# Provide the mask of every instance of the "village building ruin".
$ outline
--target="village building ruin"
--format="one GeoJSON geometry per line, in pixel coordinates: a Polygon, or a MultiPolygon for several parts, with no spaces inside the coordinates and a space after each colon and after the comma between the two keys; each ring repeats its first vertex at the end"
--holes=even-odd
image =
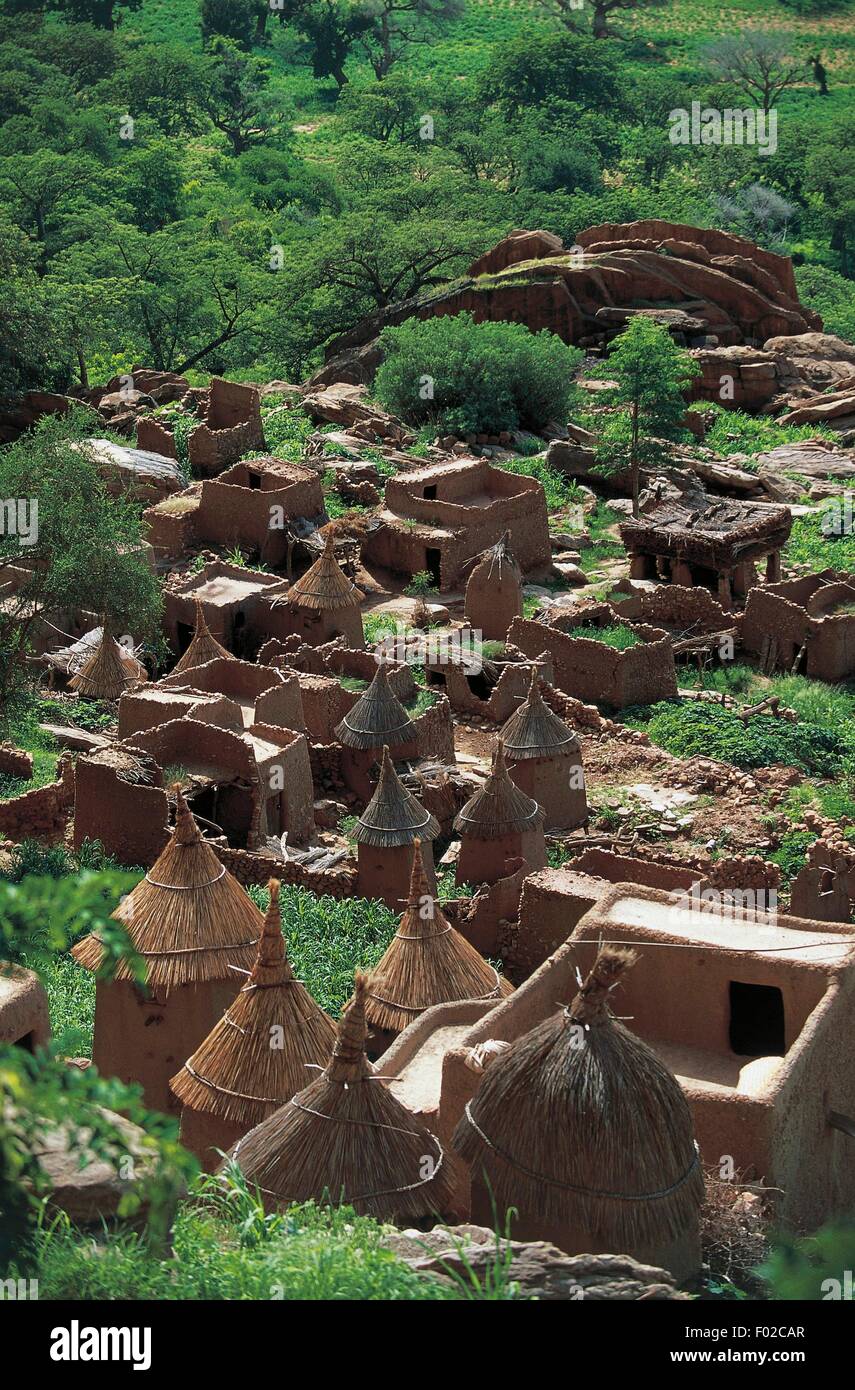
{"type": "MultiPolygon", "coordinates": [[[[207,391],[197,393],[196,401],[201,420],[189,433],[187,444],[191,469],[198,475],[215,476],[252,451],[264,451],[266,447],[261,416],[259,391],[255,387],[225,380],[214,376],[207,391]]],[[[174,458],[178,456],[174,436],[167,424],[158,417],[145,416],[137,421],[137,447],[174,458]]]]}
{"type": "Polygon", "coordinates": [[[385,509],[380,516],[380,525],[365,537],[363,557],[391,571],[409,575],[427,571],[438,590],[452,590],[460,583],[467,560],[500,542],[507,532],[518,565],[527,574],[551,565],[548,518],[543,486],[535,479],[494,468],[484,460],[440,463],[399,473],[387,481],[385,492],[385,509]]]}
{"type": "Polygon", "coordinates": [[[313,645],[321,645],[342,636],[350,648],[364,647],[364,637],[360,606],[364,596],[346,576],[335,558],[334,534],[327,532],[322,553],[305,574],[291,586],[287,593],[276,598],[272,604],[278,616],[280,608],[287,610],[288,622],[283,626],[270,625],[271,636],[283,637],[294,633],[313,645]]]}
{"type": "Polygon", "coordinates": [[[651,704],[677,695],[677,683],[672,639],[664,630],[641,623],[626,623],[636,638],[634,645],[619,649],[597,639],[597,629],[613,626],[620,619],[609,604],[589,602],[566,610],[549,611],[546,621],[518,618],[513,620],[507,641],[533,660],[546,652],[552,662],[555,685],[562,691],[578,700],[599,704],[615,710],[634,704],[651,704]]]}
{"type": "Polygon", "coordinates": [[[828,570],[751,589],[740,629],[745,650],[756,655],[762,670],[767,673],[779,670],[833,683],[847,679],[855,673],[855,575],[828,570]]]}
{"type": "MultiPolygon", "coordinates": [[[[168,844],[141,882],[120,903],[111,916],[124,927],[134,954],[144,961],[145,976],[138,981],[131,961],[121,960],[111,979],[97,979],[93,1060],[102,1075],[140,1083],[147,1106],[166,1112],[177,1108],[169,1089],[169,1079],[212,1029],[239,989],[240,977],[234,970],[251,970],[263,924],[261,913],[203,838],[182,794],[176,791],[176,823],[168,844]]],[[[74,960],[95,974],[104,956],[104,944],[92,933],[71,949],[74,960]]]]}

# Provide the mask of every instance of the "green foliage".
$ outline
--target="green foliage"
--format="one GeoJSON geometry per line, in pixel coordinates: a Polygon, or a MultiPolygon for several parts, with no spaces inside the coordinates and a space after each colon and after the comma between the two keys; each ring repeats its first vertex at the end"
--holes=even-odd
{"type": "Polygon", "coordinates": [[[800,1238],[791,1234],[780,1234],[770,1256],[758,1272],[768,1283],[768,1296],[776,1300],[799,1301],[823,1301],[843,1297],[844,1272],[855,1270],[855,1227],[851,1224],[838,1224],[824,1227],[814,1235],[800,1238]]]}
{"type": "Polygon", "coordinates": [[[404,591],[408,596],[419,597],[437,593],[432,575],[427,571],[419,571],[412,576],[404,591]]]}
{"type": "Polygon", "coordinates": [[[822,316],[825,332],[837,335],[850,342],[855,342],[855,283],[825,266],[817,265],[800,265],[795,268],[795,278],[800,298],[822,316]]]}
{"type": "Polygon", "coordinates": [[[822,531],[823,513],[814,512],[794,518],[790,535],[784,552],[787,563],[803,565],[817,571],[827,568],[845,571],[855,569],[855,535],[827,536],[822,531]]]}
{"type": "Polygon", "coordinates": [[[596,641],[620,651],[628,650],[640,644],[641,639],[631,628],[621,623],[613,624],[600,627],[592,623],[579,625],[568,630],[568,637],[584,638],[596,641]]]}
{"type": "Polygon", "coordinates": [[[397,328],[384,329],[380,339],[385,355],[375,381],[375,392],[382,405],[413,424],[434,423],[440,431],[493,433],[520,428],[542,428],[549,420],[565,418],[571,391],[572,374],[582,355],[548,332],[533,334],[517,323],[476,323],[469,312],[425,320],[411,319],[397,328]]]}
{"type": "MultiPolygon", "coordinates": [[[[720,405],[704,403],[704,413],[714,413],[714,419],[704,438],[704,445],[725,456],[739,452],[752,456],[768,451],[782,444],[791,444],[825,435],[832,437],[832,431],[815,426],[788,426],[779,424],[773,417],[761,415],[753,416],[741,410],[729,410],[720,405]]],[[[750,459],[741,466],[751,471],[752,463],[750,459]]]]}
{"type": "MultiPolygon", "coordinates": [[[[339,900],[317,896],[307,890],[282,883],[280,898],[283,920],[287,924],[288,952],[296,974],[320,1005],[330,1013],[337,1014],[352,993],[354,971],[358,968],[370,969],[380,960],[396,928],[398,918],[380,902],[358,898],[339,900]]],[[[262,909],[267,905],[267,889],[250,887],[250,895],[262,909]]]]}
{"type": "Polygon", "coordinates": [[[805,722],[794,723],[763,714],[750,717],[745,725],[736,713],[713,703],[664,701],[653,706],[644,714],[634,709],[623,712],[625,721],[636,727],[643,727],[655,744],[680,757],[705,756],[728,762],[746,770],[780,763],[820,777],[833,777],[839,774],[843,760],[849,751],[846,738],[840,732],[805,722]]]}

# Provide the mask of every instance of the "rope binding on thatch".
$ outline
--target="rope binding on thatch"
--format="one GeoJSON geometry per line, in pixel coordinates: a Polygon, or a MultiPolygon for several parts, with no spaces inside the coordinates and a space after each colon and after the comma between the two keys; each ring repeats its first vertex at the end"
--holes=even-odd
{"type": "Polygon", "coordinates": [[[534,830],[543,824],[544,810],[513,782],[506,768],[503,739],[499,736],[494,747],[491,770],[484,784],[465,804],[454,821],[454,827],[461,835],[481,839],[499,839],[507,835],[534,830]]]}
{"type": "Polygon", "coordinates": [[[335,735],[344,746],[360,749],[377,748],[387,743],[390,747],[417,740],[417,730],[406,710],[389,685],[385,661],[381,660],[371,683],[336,728],[335,735]]]}

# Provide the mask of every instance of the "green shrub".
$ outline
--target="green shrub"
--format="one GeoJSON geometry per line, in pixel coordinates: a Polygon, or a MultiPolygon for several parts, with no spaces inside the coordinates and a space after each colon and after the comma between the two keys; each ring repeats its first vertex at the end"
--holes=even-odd
{"type": "Polygon", "coordinates": [[[727,762],[745,770],[778,764],[799,768],[809,774],[827,778],[837,776],[849,751],[845,738],[836,732],[807,722],[794,723],[763,714],[752,716],[745,725],[736,713],[715,704],[665,701],[650,707],[646,721],[643,710],[625,710],[625,722],[645,729],[653,742],[679,757],[705,756],[727,762]]]}
{"type": "Polygon", "coordinates": [[[622,651],[630,649],[639,644],[641,640],[631,628],[623,623],[601,626],[581,624],[569,630],[567,635],[574,638],[585,638],[600,642],[613,648],[622,651]]]}
{"type": "Polygon", "coordinates": [[[540,429],[549,421],[565,419],[573,387],[572,375],[582,356],[547,330],[534,335],[521,325],[503,322],[476,323],[469,312],[425,320],[412,319],[395,328],[384,329],[380,341],[386,356],[377,374],[375,389],[378,400],[389,410],[412,424],[432,423],[438,430],[459,433],[492,433],[519,428],[540,429]]]}
{"type": "Polygon", "coordinates": [[[837,335],[851,342],[855,342],[855,282],[824,266],[814,265],[804,265],[795,268],[795,277],[800,299],[822,316],[825,332],[837,335]]]}

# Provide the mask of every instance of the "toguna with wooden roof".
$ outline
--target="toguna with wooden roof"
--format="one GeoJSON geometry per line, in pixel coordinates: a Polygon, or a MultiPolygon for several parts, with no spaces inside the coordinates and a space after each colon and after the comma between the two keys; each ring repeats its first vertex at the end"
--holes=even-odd
{"type": "Polygon", "coordinates": [[[513,988],[449,922],[431,892],[423,864],[420,843],[416,840],[407,911],[402,916],[396,933],[380,962],[369,974],[366,995],[366,1018],[377,1029],[400,1032],[422,1012],[436,1004],[473,999],[500,999],[512,993],[513,988]]]}
{"type": "Polygon", "coordinates": [[[231,1154],[250,1186],[257,1186],[268,1209],[311,1200],[350,1204],[359,1212],[381,1220],[418,1219],[450,1211],[454,1200],[454,1183],[440,1141],[386,1089],[385,1079],[377,1078],[365,1055],[367,976],[357,972],[354,994],[343,1013],[331,1059],[323,1074],[238,1142],[231,1154]]]}

